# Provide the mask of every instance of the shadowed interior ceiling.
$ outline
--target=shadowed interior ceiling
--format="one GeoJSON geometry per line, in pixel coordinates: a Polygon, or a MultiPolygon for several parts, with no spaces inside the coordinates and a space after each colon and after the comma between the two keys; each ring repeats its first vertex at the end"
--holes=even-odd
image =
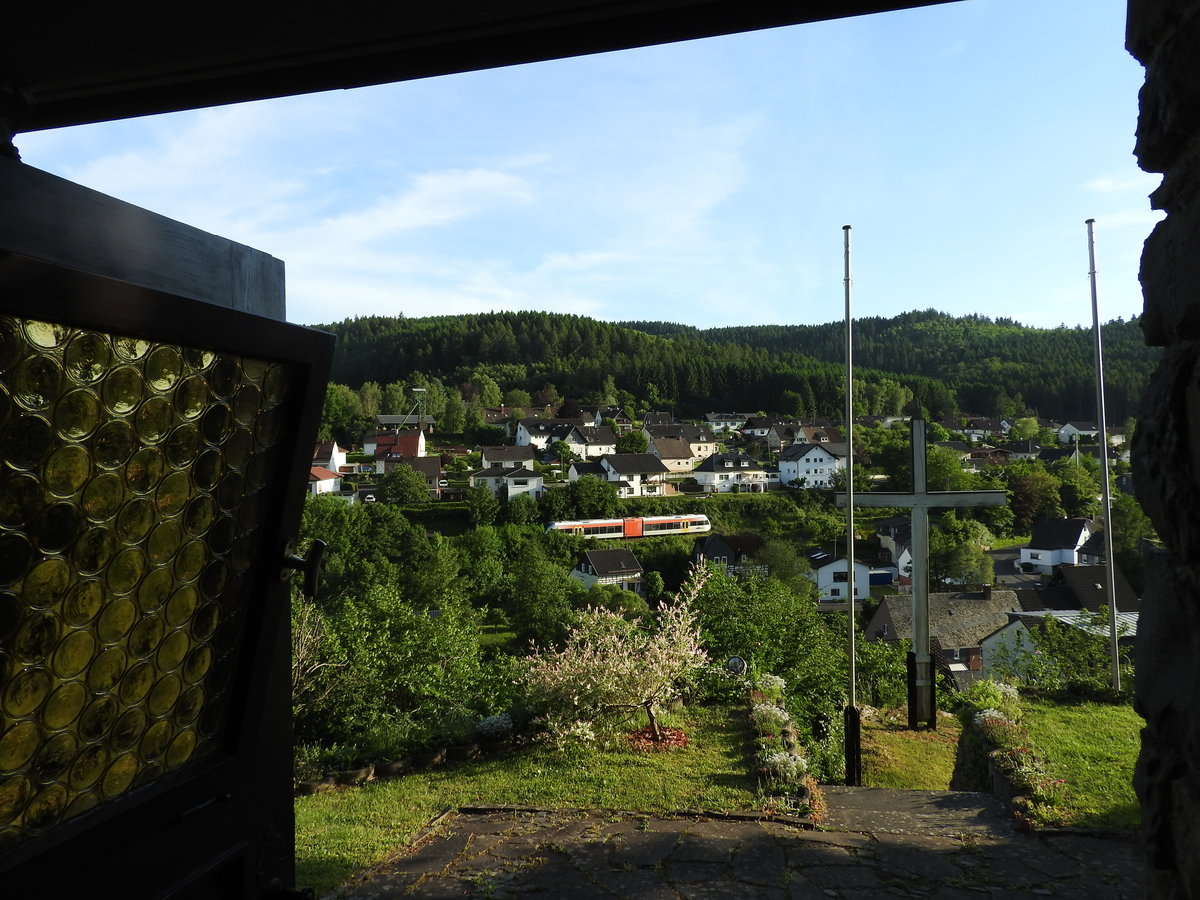
{"type": "Polygon", "coordinates": [[[25,4],[7,13],[0,58],[0,94],[16,132],[37,130],[320,91],[362,86],[927,5],[955,0],[791,0],[443,0],[439,3],[391,1],[339,5],[235,3],[149,7],[150,15],[135,15],[121,5],[85,4],[66,10],[54,3],[25,4]]]}

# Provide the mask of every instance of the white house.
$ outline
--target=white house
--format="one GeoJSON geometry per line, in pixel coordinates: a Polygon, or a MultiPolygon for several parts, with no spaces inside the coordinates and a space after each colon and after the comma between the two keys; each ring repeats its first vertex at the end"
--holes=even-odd
{"type": "Polygon", "coordinates": [[[1063,564],[1076,565],[1081,562],[1079,551],[1097,529],[1091,520],[1079,518],[1039,519],[1035,524],[1029,544],[1020,549],[1020,564],[1023,569],[1036,571],[1045,574],[1050,574],[1055,566],[1063,564]]]}
{"type": "MultiPolygon", "coordinates": [[[[836,557],[824,551],[816,551],[807,555],[812,567],[810,578],[816,582],[820,602],[844,603],[848,595],[848,580],[849,564],[845,556],[836,557]]],[[[856,560],[854,569],[855,575],[854,595],[856,603],[870,598],[870,566],[856,560]]]]}
{"type": "Polygon", "coordinates": [[[623,589],[641,593],[643,568],[631,550],[624,549],[586,551],[569,575],[587,587],[597,584],[615,584],[623,589]]]}
{"type": "Polygon", "coordinates": [[[472,473],[467,478],[472,487],[485,486],[498,498],[510,500],[522,494],[527,494],[538,500],[544,492],[543,476],[522,466],[512,468],[485,468],[472,473]]]}
{"type": "Polygon", "coordinates": [[[741,413],[712,412],[705,415],[706,421],[713,432],[727,431],[731,432],[740,430],[751,417],[751,414],[741,413]]]}
{"type": "Polygon", "coordinates": [[[766,473],[759,464],[745,454],[737,451],[712,454],[695,469],[693,474],[703,491],[712,493],[731,492],[762,492],[766,490],[768,478],[766,473]]]}
{"type": "Polygon", "coordinates": [[[310,493],[315,495],[338,492],[341,487],[341,478],[339,474],[326,468],[318,466],[310,467],[309,486],[310,493]]]}
{"type": "Polygon", "coordinates": [[[536,456],[536,450],[529,445],[521,447],[508,445],[481,447],[481,468],[514,468],[522,466],[531,468],[536,456]]]}
{"type": "Polygon", "coordinates": [[[590,424],[590,420],[584,417],[561,419],[530,417],[520,420],[517,426],[515,436],[516,446],[533,446],[544,452],[551,444],[566,437],[574,427],[590,424]]]}
{"type": "MultiPolygon", "coordinates": [[[[1085,610],[1052,609],[1029,612],[1008,612],[1009,621],[983,638],[981,643],[983,676],[988,677],[1002,647],[1005,655],[1017,655],[1038,650],[1030,634],[1030,628],[1037,628],[1046,616],[1053,618],[1061,624],[1078,628],[1089,633],[1108,638],[1108,627],[1095,625],[1093,615],[1085,610]]],[[[1116,618],[1118,641],[1124,643],[1136,640],[1139,612],[1118,612],[1116,618]]]]}
{"type": "Polygon", "coordinates": [[[709,455],[717,450],[716,440],[711,430],[707,426],[676,424],[652,424],[648,422],[643,426],[642,432],[649,442],[664,438],[675,438],[685,440],[689,445],[693,456],[697,461],[709,455]]]}
{"type": "Polygon", "coordinates": [[[832,486],[834,474],[838,471],[845,469],[845,458],[832,450],[830,446],[825,444],[797,443],[787,448],[778,457],[779,476],[781,484],[815,488],[823,488],[832,486]]]}
{"type": "Polygon", "coordinates": [[[1079,443],[1085,440],[1097,440],[1100,431],[1096,424],[1088,422],[1068,422],[1057,429],[1056,433],[1060,444],[1068,444],[1079,443]]]}
{"type": "Polygon", "coordinates": [[[666,480],[669,473],[668,467],[659,459],[650,453],[634,454],[614,454],[602,456],[598,462],[605,472],[605,479],[617,485],[619,497],[662,496],[671,489],[666,480]]]}
{"type": "Polygon", "coordinates": [[[692,452],[692,445],[683,438],[661,437],[656,437],[649,442],[648,452],[661,460],[664,465],[673,473],[690,472],[701,459],[692,452]]]}
{"type": "Polygon", "coordinates": [[[321,467],[339,474],[347,464],[347,451],[339,447],[336,441],[323,441],[315,445],[312,463],[313,467],[321,467]]]}

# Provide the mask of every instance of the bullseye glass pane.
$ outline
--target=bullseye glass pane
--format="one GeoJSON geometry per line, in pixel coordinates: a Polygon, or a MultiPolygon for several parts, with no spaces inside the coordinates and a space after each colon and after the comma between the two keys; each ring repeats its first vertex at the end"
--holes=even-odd
{"type": "Polygon", "coordinates": [[[238,646],[250,580],[239,575],[257,548],[267,508],[264,473],[275,471],[281,406],[289,397],[289,368],[271,362],[26,318],[0,317],[0,651],[0,829],[6,842],[24,841],[210,754],[221,744],[238,646]]]}

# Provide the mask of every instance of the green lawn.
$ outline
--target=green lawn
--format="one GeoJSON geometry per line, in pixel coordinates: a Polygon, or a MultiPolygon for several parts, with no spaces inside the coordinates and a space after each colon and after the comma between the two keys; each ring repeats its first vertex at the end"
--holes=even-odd
{"type": "Polygon", "coordinates": [[[667,752],[639,753],[617,744],[607,749],[582,749],[566,753],[537,746],[480,760],[450,765],[356,788],[296,798],[297,886],[314,888],[319,897],[361,868],[381,861],[388,853],[412,840],[426,823],[443,811],[465,805],[514,805],[560,808],[614,809],[658,813],[690,809],[722,811],[751,809],[757,806],[756,785],[747,770],[745,729],[725,707],[689,707],[666,725],[684,726],[689,736],[689,746],[667,752]]]}
{"type": "Polygon", "coordinates": [[[1139,732],[1144,723],[1130,705],[1088,702],[1069,705],[1040,699],[1024,698],[1025,717],[1023,723],[1029,732],[1034,751],[1043,759],[1049,776],[1066,782],[1065,798],[1052,809],[1036,811],[1041,824],[1060,824],[1107,829],[1136,829],[1140,823],[1140,812],[1131,782],[1139,748],[1139,732]]]}
{"type": "Polygon", "coordinates": [[[957,718],[949,715],[939,715],[937,730],[908,730],[906,710],[879,711],[878,716],[863,722],[863,784],[868,787],[925,790],[948,790],[953,772],[961,726],[957,718]]]}

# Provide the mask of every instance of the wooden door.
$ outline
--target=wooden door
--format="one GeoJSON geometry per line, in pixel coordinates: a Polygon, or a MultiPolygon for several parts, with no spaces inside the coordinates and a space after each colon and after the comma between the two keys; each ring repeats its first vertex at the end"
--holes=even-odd
{"type": "Polygon", "coordinates": [[[0,252],[0,886],[5,897],[257,897],[286,895],[293,873],[289,609],[283,566],[285,544],[296,534],[332,347],[332,336],[16,254],[0,252]]]}

